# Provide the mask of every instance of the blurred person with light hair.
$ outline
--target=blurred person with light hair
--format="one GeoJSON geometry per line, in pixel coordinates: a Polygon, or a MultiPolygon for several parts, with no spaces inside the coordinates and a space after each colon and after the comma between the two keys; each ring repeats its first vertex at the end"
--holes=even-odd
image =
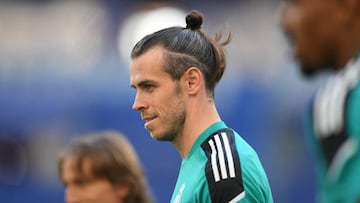
{"type": "Polygon", "coordinates": [[[65,187],[65,203],[152,203],[153,199],[150,190],[148,186],[146,177],[138,156],[132,145],[124,135],[115,131],[101,132],[73,138],[71,142],[63,149],[59,156],[58,165],[59,175],[65,187]]]}
{"type": "Polygon", "coordinates": [[[332,72],[332,75],[316,93],[309,109],[307,120],[307,140],[316,160],[316,164],[319,191],[317,201],[323,203],[353,203],[360,202],[360,81],[360,0],[287,0],[284,5],[282,12],[281,24],[286,34],[294,46],[294,56],[298,60],[301,71],[308,77],[324,71],[332,72]]]}
{"type": "Polygon", "coordinates": [[[131,54],[130,75],[130,84],[136,91],[133,107],[134,110],[141,112],[141,117],[145,122],[144,126],[155,140],[171,142],[180,154],[182,161],[177,181],[171,199],[170,203],[229,203],[269,203],[273,202],[270,186],[264,169],[256,151],[235,131],[227,126],[218,113],[214,99],[215,87],[221,79],[226,67],[226,59],[223,47],[231,40],[231,34],[225,41],[221,42],[220,35],[214,39],[207,36],[201,29],[203,14],[198,11],[192,11],[185,17],[187,27],[168,27],[148,35],[141,39],[134,47],[131,54]]]}

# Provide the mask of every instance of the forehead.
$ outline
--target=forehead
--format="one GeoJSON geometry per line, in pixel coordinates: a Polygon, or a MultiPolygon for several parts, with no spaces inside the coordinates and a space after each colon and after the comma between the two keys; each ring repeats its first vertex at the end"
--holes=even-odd
{"type": "Polygon", "coordinates": [[[133,59],[130,65],[130,69],[138,68],[143,68],[147,70],[152,70],[162,65],[163,63],[164,58],[164,54],[166,50],[162,47],[158,46],[151,48],[145,52],[141,55],[133,59]],[[151,67],[149,68],[144,68],[146,67],[151,67]]]}
{"type": "Polygon", "coordinates": [[[71,179],[83,177],[92,177],[93,175],[92,168],[92,164],[90,159],[89,158],[69,157],[65,159],[64,158],[61,169],[61,174],[64,180],[65,179],[71,179]]]}
{"type": "Polygon", "coordinates": [[[153,77],[162,77],[169,76],[164,70],[164,55],[166,51],[163,47],[157,46],[155,47],[150,49],[141,55],[133,59],[130,65],[130,81],[132,85],[134,85],[139,82],[146,79],[150,79],[153,77]]]}

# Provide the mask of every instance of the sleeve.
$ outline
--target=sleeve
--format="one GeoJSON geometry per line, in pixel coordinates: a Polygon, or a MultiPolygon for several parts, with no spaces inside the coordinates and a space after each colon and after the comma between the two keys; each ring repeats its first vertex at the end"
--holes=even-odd
{"type": "Polygon", "coordinates": [[[245,193],[244,186],[242,178],[241,165],[239,156],[236,147],[234,135],[233,131],[228,129],[224,129],[213,134],[202,144],[202,148],[207,156],[208,160],[205,167],[205,173],[209,188],[209,192],[211,197],[212,202],[222,203],[223,202],[235,203],[238,202],[245,197],[245,193]]]}
{"type": "Polygon", "coordinates": [[[319,89],[313,101],[312,121],[314,138],[319,144],[320,157],[323,157],[325,167],[324,168],[327,174],[327,177],[333,181],[337,181],[345,165],[355,154],[357,149],[356,140],[350,132],[348,128],[349,124],[348,111],[349,113],[349,102],[351,102],[351,93],[348,82],[344,78],[338,77],[333,77],[320,89],[319,89]]]}

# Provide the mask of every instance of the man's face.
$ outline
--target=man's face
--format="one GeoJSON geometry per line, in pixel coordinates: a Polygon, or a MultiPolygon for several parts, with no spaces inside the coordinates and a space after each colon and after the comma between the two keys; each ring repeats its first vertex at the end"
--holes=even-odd
{"type": "MultiPolygon", "coordinates": [[[[84,160],[82,168],[80,172],[76,167],[76,162],[73,158],[68,158],[63,161],[61,172],[61,179],[64,184],[66,189],[65,196],[65,203],[105,203],[103,202],[111,203],[123,203],[122,198],[124,198],[124,194],[121,193],[121,189],[119,186],[117,187],[110,183],[110,181],[104,178],[98,178],[93,176],[91,170],[91,162],[84,160]]],[[[123,188],[124,190],[127,188],[123,188]]]]}
{"type": "Polygon", "coordinates": [[[333,68],[336,66],[337,48],[338,39],[342,28],[340,23],[341,19],[339,10],[339,6],[335,0],[288,0],[284,5],[281,21],[281,24],[287,36],[294,47],[294,55],[298,60],[300,64],[302,72],[306,75],[311,75],[321,69],[329,68],[333,68]]]}
{"type": "Polygon", "coordinates": [[[154,47],[132,61],[130,68],[130,82],[132,87],[136,89],[136,94],[133,105],[133,109],[141,112],[141,117],[145,122],[144,127],[149,130],[152,137],[157,140],[168,141],[173,141],[182,130],[184,125],[186,115],[185,108],[181,87],[178,82],[174,81],[169,74],[164,71],[164,49],[160,47],[154,47]]]}

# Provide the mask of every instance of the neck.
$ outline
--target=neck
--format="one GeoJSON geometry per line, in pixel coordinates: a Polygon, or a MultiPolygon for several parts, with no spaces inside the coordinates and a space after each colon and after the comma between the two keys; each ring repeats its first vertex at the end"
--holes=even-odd
{"type": "Polygon", "coordinates": [[[214,123],[220,121],[221,119],[218,113],[215,105],[213,99],[206,98],[203,102],[193,102],[191,106],[189,106],[187,113],[186,119],[183,130],[177,137],[173,142],[174,145],[180,154],[182,158],[185,158],[189,153],[194,143],[201,133],[207,128],[214,123]]]}

